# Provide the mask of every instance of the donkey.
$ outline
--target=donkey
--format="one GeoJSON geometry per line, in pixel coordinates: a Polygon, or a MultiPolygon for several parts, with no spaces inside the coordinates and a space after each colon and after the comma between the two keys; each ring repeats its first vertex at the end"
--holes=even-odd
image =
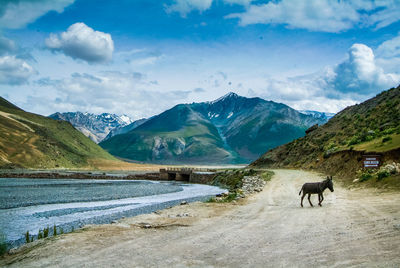
{"type": "Polygon", "coordinates": [[[306,194],[308,194],[308,201],[313,208],[313,204],[311,202],[310,198],[311,194],[318,194],[319,204],[319,206],[323,206],[321,204],[324,199],[323,196],[323,191],[327,188],[329,188],[331,192],[334,192],[332,178],[332,176],[327,176],[327,177],[324,181],[315,183],[305,183],[302,187],[299,193],[299,196],[303,190],[303,194],[301,198],[301,207],[303,207],[303,200],[306,194]]]}

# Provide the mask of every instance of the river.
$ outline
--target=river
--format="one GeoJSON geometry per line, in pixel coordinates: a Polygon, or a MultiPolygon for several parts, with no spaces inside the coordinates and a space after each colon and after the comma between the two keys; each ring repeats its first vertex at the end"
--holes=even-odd
{"type": "Polygon", "coordinates": [[[39,229],[56,226],[58,233],[62,228],[64,232],[69,232],[73,229],[79,228],[87,224],[94,224],[109,223],[114,220],[139,214],[148,213],[171,206],[177,205],[184,200],[189,202],[205,200],[212,196],[227,191],[214,186],[195,184],[188,184],[176,182],[143,181],[133,180],[94,180],[60,179],[24,179],[0,178],[0,230],[5,236],[8,243],[11,247],[21,245],[25,240],[24,236],[27,231],[32,235],[37,236],[39,229]]]}

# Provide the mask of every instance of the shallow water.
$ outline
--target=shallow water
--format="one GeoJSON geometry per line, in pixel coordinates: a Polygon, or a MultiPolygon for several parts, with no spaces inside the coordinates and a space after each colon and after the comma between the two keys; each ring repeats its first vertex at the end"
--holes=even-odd
{"type": "Polygon", "coordinates": [[[86,224],[108,223],[121,218],[150,212],[178,204],[183,200],[189,201],[205,200],[211,196],[224,192],[225,190],[214,186],[194,184],[185,184],[174,182],[111,180],[77,180],[43,179],[0,179],[0,231],[4,233],[8,242],[12,246],[16,246],[24,242],[24,235],[28,230],[31,235],[37,235],[39,229],[56,225],[58,230],[62,227],[65,233],[74,228],[78,228],[86,224]]]}

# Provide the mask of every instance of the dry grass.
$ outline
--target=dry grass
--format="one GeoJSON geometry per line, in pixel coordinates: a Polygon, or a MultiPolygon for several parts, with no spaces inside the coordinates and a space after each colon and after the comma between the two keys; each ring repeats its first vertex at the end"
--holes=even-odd
{"type": "Polygon", "coordinates": [[[93,168],[100,170],[109,171],[159,171],[160,168],[164,168],[167,166],[149,164],[131,163],[119,160],[97,159],[89,159],[88,161],[90,166],[93,168]]]}

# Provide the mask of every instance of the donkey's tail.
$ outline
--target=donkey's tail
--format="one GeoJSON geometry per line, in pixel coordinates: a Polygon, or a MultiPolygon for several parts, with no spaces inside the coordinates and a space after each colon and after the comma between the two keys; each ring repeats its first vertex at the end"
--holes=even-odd
{"type": "Polygon", "coordinates": [[[302,187],[299,193],[300,196],[302,191],[303,191],[303,187],[302,187]]]}

